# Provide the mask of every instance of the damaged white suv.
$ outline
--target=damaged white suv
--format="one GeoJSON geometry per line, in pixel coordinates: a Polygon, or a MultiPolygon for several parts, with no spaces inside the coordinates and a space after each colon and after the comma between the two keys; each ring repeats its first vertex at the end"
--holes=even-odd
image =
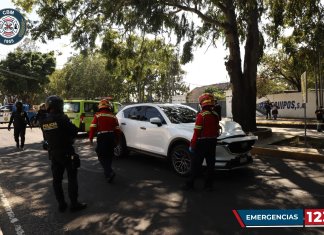
{"type": "MultiPolygon", "coordinates": [[[[173,168],[179,175],[186,175],[191,171],[192,161],[189,149],[189,144],[193,134],[194,127],[197,111],[186,105],[172,104],[157,104],[143,103],[139,104],[129,105],[123,108],[117,115],[118,120],[123,134],[121,143],[115,150],[115,155],[119,156],[124,155],[130,150],[170,160],[173,168]]],[[[221,135],[218,138],[218,143],[216,149],[216,162],[215,167],[221,169],[231,169],[245,166],[253,162],[250,151],[257,138],[256,136],[246,135],[238,123],[228,120],[223,120],[219,123],[222,129],[221,135]]]]}

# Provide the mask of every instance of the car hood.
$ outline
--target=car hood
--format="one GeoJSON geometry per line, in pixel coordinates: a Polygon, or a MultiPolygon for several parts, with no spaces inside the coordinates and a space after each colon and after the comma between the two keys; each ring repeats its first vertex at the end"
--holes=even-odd
{"type": "MultiPolygon", "coordinates": [[[[220,122],[220,125],[222,129],[222,133],[221,134],[218,138],[220,140],[237,137],[241,137],[246,136],[246,133],[244,132],[239,124],[233,121],[228,120],[224,120],[220,122]]],[[[178,128],[190,133],[192,135],[194,129],[195,123],[183,123],[179,124],[173,124],[175,128],[178,128]]]]}

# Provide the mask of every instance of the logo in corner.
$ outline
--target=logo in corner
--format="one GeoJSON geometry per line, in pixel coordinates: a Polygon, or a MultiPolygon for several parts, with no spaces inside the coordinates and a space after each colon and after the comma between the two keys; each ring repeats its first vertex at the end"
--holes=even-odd
{"type": "Polygon", "coordinates": [[[13,9],[7,8],[8,9],[4,9],[0,10],[0,42],[1,44],[10,45],[14,44],[18,42],[24,37],[26,30],[26,25],[27,25],[26,21],[19,11],[13,9]]]}

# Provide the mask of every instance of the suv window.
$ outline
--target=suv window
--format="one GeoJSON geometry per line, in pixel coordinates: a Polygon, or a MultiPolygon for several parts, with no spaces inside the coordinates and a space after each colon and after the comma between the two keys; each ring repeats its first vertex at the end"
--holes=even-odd
{"type": "Polygon", "coordinates": [[[87,112],[94,113],[98,111],[98,103],[90,102],[85,102],[84,105],[84,111],[87,112]]]}
{"type": "Polygon", "coordinates": [[[126,118],[137,120],[141,120],[143,108],[142,106],[136,106],[138,107],[133,107],[126,109],[123,111],[125,119],[126,118]]]}
{"type": "Polygon", "coordinates": [[[66,112],[79,113],[80,111],[80,103],[78,102],[66,102],[65,104],[64,102],[63,111],[66,112]]]}
{"type": "Polygon", "coordinates": [[[166,123],[163,117],[159,111],[154,107],[146,107],[143,118],[141,120],[145,121],[149,121],[151,118],[156,117],[160,118],[163,124],[167,124],[166,123]]]}
{"type": "Polygon", "coordinates": [[[172,123],[177,123],[175,124],[182,123],[193,123],[195,122],[197,113],[193,110],[187,107],[174,105],[175,106],[160,106],[160,107],[164,112],[172,123]]]}

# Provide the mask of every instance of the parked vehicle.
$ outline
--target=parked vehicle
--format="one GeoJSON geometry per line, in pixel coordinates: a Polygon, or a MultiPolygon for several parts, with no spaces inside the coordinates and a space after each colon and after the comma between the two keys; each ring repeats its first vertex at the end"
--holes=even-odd
{"type": "MultiPolygon", "coordinates": [[[[64,100],[63,112],[67,115],[74,125],[78,127],[80,132],[89,132],[89,128],[91,123],[93,119],[94,114],[98,111],[98,105],[99,101],[97,100],[64,100]]],[[[120,110],[122,106],[121,104],[117,102],[113,102],[114,108],[114,112],[116,113],[120,110]]]]}
{"type": "MultiPolygon", "coordinates": [[[[188,106],[176,104],[139,104],[129,105],[123,108],[117,115],[123,135],[119,145],[115,150],[115,155],[119,156],[126,155],[130,150],[168,159],[172,164],[173,169],[180,175],[186,175],[190,173],[192,162],[191,156],[188,149],[193,133],[197,111],[188,106]]],[[[222,129],[222,133],[218,138],[218,144],[216,148],[216,162],[215,167],[219,169],[232,169],[245,166],[253,162],[250,151],[257,138],[256,136],[246,135],[239,124],[229,120],[224,119],[219,123],[222,129]]]]}

